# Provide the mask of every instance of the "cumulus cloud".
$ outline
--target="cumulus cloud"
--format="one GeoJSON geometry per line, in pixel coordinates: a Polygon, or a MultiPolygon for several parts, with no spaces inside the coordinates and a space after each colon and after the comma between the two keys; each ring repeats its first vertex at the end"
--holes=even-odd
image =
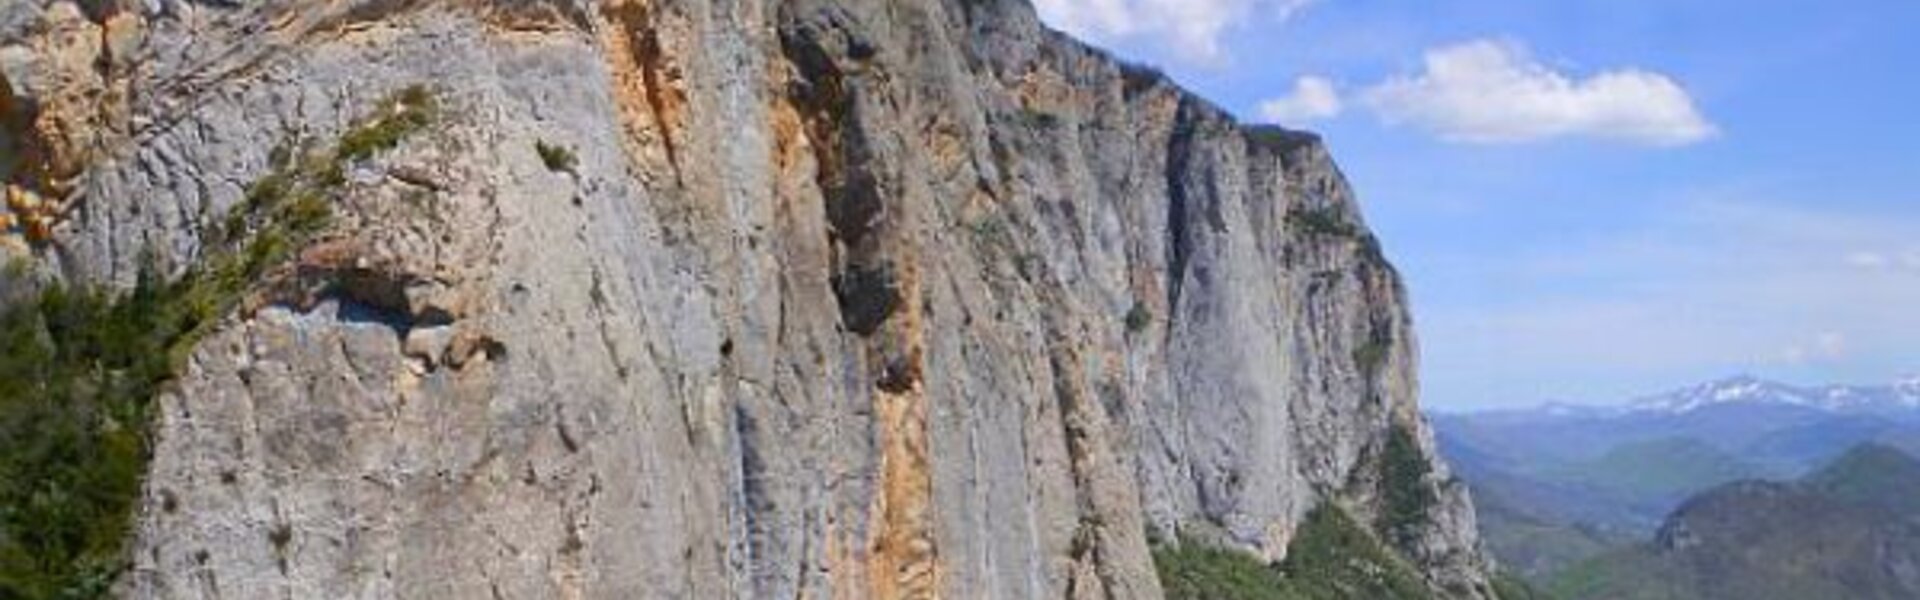
{"type": "Polygon", "coordinates": [[[1516,143],[1571,136],[1582,136],[1661,146],[1677,146],[1701,142],[1717,134],[1716,128],[1701,114],[1691,96],[1669,76],[1633,68],[1607,70],[1581,79],[1561,73],[1535,60],[1525,47],[1511,41],[1479,40],[1429,50],[1424,56],[1424,72],[1397,76],[1367,90],[1362,100],[1390,124],[1408,124],[1429,130],[1446,140],[1465,143],[1516,143]]]}
{"type": "Polygon", "coordinates": [[[1258,107],[1262,120],[1285,125],[1297,125],[1338,116],[1343,110],[1344,106],[1333,82],[1323,77],[1304,76],[1296,79],[1293,90],[1286,96],[1266,101],[1258,107]]]}
{"type": "Polygon", "coordinates": [[[1065,31],[1087,38],[1109,41],[1132,39],[1148,40],[1163,45],[1181,59],[1205,63],[1218,62],[1226,56],[1220,38],[1229,28],[1251,22],[1253,18],[1265,15],[1277,21],[1284,21],[1316,0],[1036,0],[1036,7],[1046,22],[1065,31]]]}

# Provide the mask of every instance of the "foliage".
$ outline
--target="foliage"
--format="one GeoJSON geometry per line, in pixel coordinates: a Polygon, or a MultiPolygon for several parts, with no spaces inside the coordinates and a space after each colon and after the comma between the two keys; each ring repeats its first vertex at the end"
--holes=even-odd
{"type": "Polygon", "coordinates": [[[1167,77],[1161,69],[1149,64],[1119,61],[1125,95],[1129,97],[1136,96],[1166,81],[1167,77]]]}
{"type": "Polygon", "coordinates": [[[1009,256],[1016,272],[1020,277],[1031,280],[1040,275],[1045,266],[1044,259],[1037,253],[1019,250],[1014,231],[1006,215],[988,215],[974,221],[968,225],[976,243],[983,249],[1009,256]]]}
{"type": "Polygon", "coordinates": [[[1310,133],[1290,130],[1274,125],[1251,125],[1242,129],[1251,147],[1264,148],[1283,153],[1291,152],[1305,146],[1319,142],[1319,136],[1310,133]]]}
{"type": "Polygon", "coordinates": [[[1136,334],[1146,330],[1153,322],[1154,317],[1150,308],[1143,302],[1136,301],[1125,317],[1125,325],[1128,332],[1136,334]]]}
{"type": "Polygon", "coordinates": [[[1186,540],[1176,547],[1162,547],[1154,551],[1155,565],[1168,600],[1302,600],[1279,570],[1258,560],[1253,555],[1235,550],[1209,546],[1194,540],[1186,540]]]}
{"type": "Polygon", "coordinates": [[[1679,600],[1698,597],[1687,589],[1678,567],[1642,548],[1636,547],[1608,553],[1573,566],[1555,575],[1548,585],[1553,597],[1570,599],[1679,600]]]}
{"type": "Polygon", "coordinates": [[[1411,546],[1428,522],[1428,513],[1438,501],[1436,493],[1427,480],[1431,470],[1430,464],[1408,428],[1397,423],[1392,426],[1382,452],[1380,467],[1382,500],[1382,510],[1378,525],[1382,536],[1403,548],[1411,546]]]}
{"type": "Polygon", "coordinates": [[[570,150],[562,146],[551,144],[543,140],[538,140],[535,145],[536,150],[546,168],[554,172],[575,173],[578,163],[576,155],[570,150]]]}
{"type": "Polygon", "coordinates": [[[31,264],[25,256],[14,256],[9,258],[4,267],[0,267],[0,280],[11,282],[17,282],[26,279],[31,271],[31,264]]]}
{"type": "Polygon", "coordinates": [[[1474,499],[1482,541],[1512,574],[1541,581],[1570,566],[1615,549],[1631,545],[1638,537],[1623,532],[1611,531],[1582,523],[1564,523],[1527,514],[1510,507],[1507,500],[1498,491],[1477,489],[1474,499]]]}
{"type": "Polygon", "coordinates": [[[1345,511],[1336,506],[1324,504],[1312,511],[1289,547],[1289,556],[1281,566],[1303,598],[1318,600],[1368,599],[1373,600],[1428,600],[1434,596],[1414,568],[1354,521],[1345,511]]]}
{"type": "Polygon", "coordinates": [[[1335,505],[1325,504],[1310,513],[1289,546],[1287,559],[1278,566],[1265,565],[1247,553],[1207,546],[1189,539],[1177,547],[1156,549],[1154,559],[1168,600],[1427,600],[1434,596],[1415,570],[1335,505]]]}
{"type": "Polygon", "coordinates": [[[1555,574],[1548,583],[1559,597],[1570,599],[1724,599],[1757,600],[1825,598],[1917,598],[1911,574],[1886,566],[1914,564],[1920,557],[1913,543],[1913,524],[1920,511],[1913,498],[1920,483],[1920,464],[1894,450],[1870,444],[1859,447],[1826,468],[1792,482],[1745,481],[1728,484],[1693,496],[1670,516],[1655,539],[1594,557],[1555,574]]]}
{"type": "Polygon", "coordinates": [[[1875,442],[1868,442],[1855,447],[1819,470],[1804,477],[1802,484],[1835,499],[1855,504],[1881,507],[1896,514],[1920,515],[1920,462],[1896,448],[1875,442]]]}
{"type": "Polygon", "coordinates": [[[1535,587],[1520,577],[1508,571],[1500,571],[1493,575],[1491,582],[1497,600],[1553,600],[1555,596],[1535,587]]]}
{"type": "Polygon", "coordinates": [[[405,138],[429,125],[438,115],[438,104],[431,91],[424,86],[416,85],[400,90],[385,100],[377,117],[363,122],[341,136],[332,156],[335,165],[342,165],[367,159],[380,152],[393,149],[405,138]]]}
{"type": "Polygon", "coordinates": [[[1043,130],[1049,130],[1061,127],[1064,122],[1061,116],[1035,107],[1027,107],[1022,109],[1022,117],[1026,125],[1031,128],[1043,130]]]}
{"type": "Polygon", "coordinates": [[[1296,232],[1307,235],[1347,238],[1360,238],[1363,234],[1359,227],[1348,221],[1334,208],[1298,208],[1289,212],[1286,218],[1288,225],[1296,232]]]}
{"type": "MultiPolygon", "coordinates": [[[[1383,269],[1391,269],[1378,238],[1342,215],[1340,211],[1332,207],[1318,208],[1299,207],[1289,212],[1286,217],[1286,223],[1295,235],[1324,237],[1348,240],[1358,245],[1358,254],[1364,264],[1383,269]]],[[[1268,140],[1260,143],[1279,143],[1268,140]]],[[[1258,136],[1257,132],[1248,135],[1258,136]]],[[[1264,138],[1249,138],[1259,140],[1264,138]]]]}
{"type": "Polygon", "coordinates": [[[345,164],[391,147],[432,119],[432,97],[411,87],[392,98],[380,113],[349,130],[331,153],[276,152],[272,172],[255,183],[209,241],[205,260],[169,283],[148,268],[128,295],[115,295],[100,289],[71,289],[54,283],[0,314],[0,438],[7,442],[0,446],[0,598],[89,598],[102,596],[123,567],[125,539],[131,527],[150,450],[148,418],[153,400],[207,330],[238,304],[253,285],[328,226],[345,164]]]}
{"type": "Polygon", "coordinates": [[[1386,363],[1391,351],[1391,335],[1383,335],[1383,329],[1377,328],[1368,334],[1365,342],[1353,351],[1353,358],[1362,375],[1369,378],[1375,376],[1386,363]]]}
{"type": "Polygon", "coordinates": [[[978,243],[989,246],[998,245],[1012,245],[1012,235],[1003,219],[995,216],[986,216],[972,222],[969,226],[978,243]]]}

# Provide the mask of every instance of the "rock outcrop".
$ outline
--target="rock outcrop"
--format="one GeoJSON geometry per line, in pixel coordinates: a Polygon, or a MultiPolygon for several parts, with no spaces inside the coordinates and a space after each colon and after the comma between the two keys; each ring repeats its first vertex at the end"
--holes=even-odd
{"type": "Polygon", "coordinates": [[[382,597],[429,598],[1152,598],[1161,595],[1149,547],[1183,540],[1232,545],[1278,561],[1309,510],[1332,501],[1369,523],[1407,518],[1402,497],[1424,498],[1394,544],[1448,598],[1490,596],[1468,496],[1438,460],[1416,406],[1414,339],[1403,291],[1322,143],[1311,134],[1248,126],[1159,76],[1044,28],[1024,0],[89,0],[17,0],[0,8],[0,118],[8,132],[6,178],[48,204],[42,235],[12,227],[0,252],[72,284],[130,287],[145,263],[179,274],[290,143],[331,137],[394,91],[424,83],[447,109],[431,131],[347,169],[333,234],[300,253],[298,268],[335,282],[311,298],[256,300],[201,342],[159,407],[143,508],[121,594],[131,598],[382,597]],[[1399,482],[1387,456],[1394,435],[1409,436],[1426,468],[1399,482]]]}

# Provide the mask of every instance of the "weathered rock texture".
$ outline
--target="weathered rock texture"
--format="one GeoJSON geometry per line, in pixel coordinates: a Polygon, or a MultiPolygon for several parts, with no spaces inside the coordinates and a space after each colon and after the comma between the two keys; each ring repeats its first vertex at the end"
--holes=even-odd
{"type": "MultiPolygon", "coordinates": [[[[450,109],[433,131],[347,173],[352,193],[338,230],[300,259],[341,282],[316,304],[255,306],[205,341],[162,406],[143,516],[123,594],[135,598],[922,598],[1157,598],[1148,540],[1199,537],[1279,558],[1309,509],[1337,501],[1367,520],[1381,509],[1379,453],[1392,427],[1407,428],[1433,454],[1415,405],[1413,338],[1401,285],[1364,229],[1349,188],[1312,135],[1248,127],[1160,78],[1044,28],[1023,0],[91,0],[15,0],[0,8],[0,101],[10,145],[32,148],[7,177],[61,208],[49,242],[6,246],[68,281],[130,286],[143,259],[181,270],[199,255],[201,237],[290,139],[326,139],[395,88],[426,82],[450,109]],[[544,165],[537,143],[570,150],[574,165],[544,165]]],[[[1438,463],[1424,482],[1439,496],[1406,553],[1449,597],[1488,595],[1467,494],[1438,463]]]]}

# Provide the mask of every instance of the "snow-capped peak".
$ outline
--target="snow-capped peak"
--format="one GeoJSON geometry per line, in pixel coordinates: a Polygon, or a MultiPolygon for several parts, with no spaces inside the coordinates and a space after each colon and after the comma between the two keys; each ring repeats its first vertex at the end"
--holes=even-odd
{"type": "Polygon", "coordinates": [[[1735,404],[1768,404],[1813,405],[1822,403],[1812,395],[1797,388],[1749,376],[1744,375],[1709,383],[1645,399],[1635,403],[1635,407],[1641,410],[1672,413],[1685,413],[1716,405],[1735,404]]]}
{"type": "Polygon", "coordinates": [[[1613,407],[1588,405],[1558,401],[1544,403],[1539,408],[1539,412],[1547,416],[1560,418],[1579,417],[1594,417],[1609,416],[1617,413],[1620,409],[1613,407]]]}
{"type": "Polygon", "coordinates": [[[1890,410],[1906,411],[1920,409],[1920,376],[1906,378],[1887,385],[1873,386],[1852,386],[1842,385],[1802,388],[1747,376],[1739,376],[1639,400],[1632,405],[1635,410],[1676,414],[1690,412],[1711,406],[1736,404],[1800,406],[1833,412],[1878,412],[1890,410]]]}
{"type": "Polygon", "coordinates": [[[1895,394],[1901,403],[1909,407],[1920,407],[1920,375],[1915,375],[1903,379],[1895,383],[1893,387],[1895,394]]]}
{"type": "Polygon", "coordinates": [[[1910,376],[1890,383],[1875,385],[1834,385],[1803,387],[1742,375],[1643,398],[1621,405],[1583,405],[1560,402],[1548,402],[1516,414],[1559,419],[1578,418],[1608,418],[1647,413],[1680,415],[1715,406],[1798,407],[1835,414],[1867,414],[1920,416],[1920,376],[1910,376]]]}

